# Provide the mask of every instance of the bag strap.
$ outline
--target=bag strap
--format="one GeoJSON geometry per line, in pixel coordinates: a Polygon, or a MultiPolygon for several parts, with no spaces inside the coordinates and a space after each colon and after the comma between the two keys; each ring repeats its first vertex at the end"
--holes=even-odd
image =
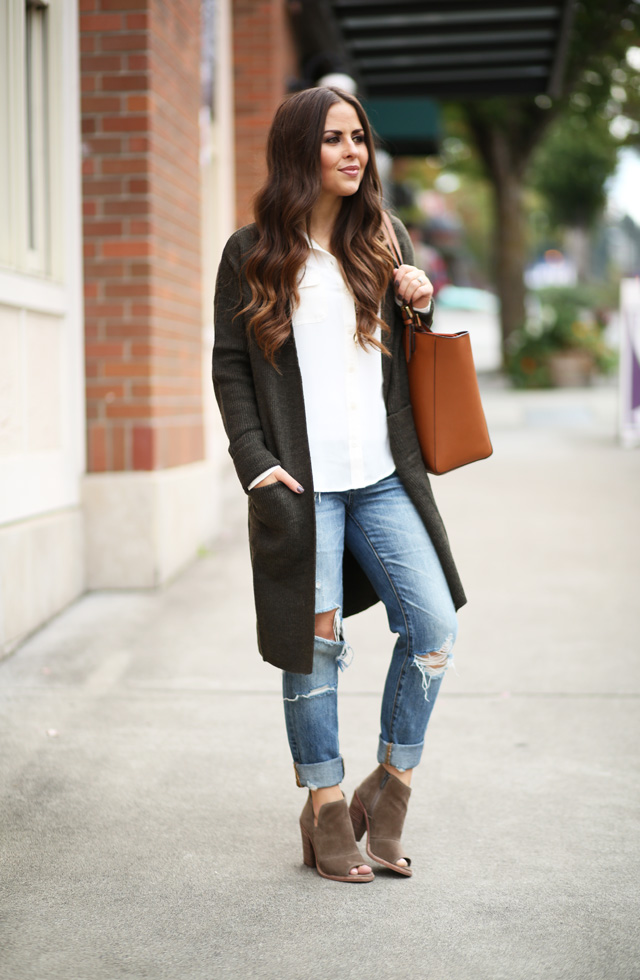
{"type": "MultiPolygon", "coordinates": [[[[405,354],[407,361],[411,360],[416,347],[416,341],[415,337],[416,331],[424,332],[424,328],[418,314],[408,305],[401,306],[402,319],[405,326],[405,354]]],[[[396,234],[388,213],[383,210],[382,215],[383,230],[387,244],[391,252],[395,269],[403,264],[402,255],[396,234]]]]}
{"type": "Polygon", "coordinates": [[[402,264],[402,256],[397,237],[388,213],[383,210],[382,215],[383,228],[388,246],[392,254],[395,268],[402,264]]]}

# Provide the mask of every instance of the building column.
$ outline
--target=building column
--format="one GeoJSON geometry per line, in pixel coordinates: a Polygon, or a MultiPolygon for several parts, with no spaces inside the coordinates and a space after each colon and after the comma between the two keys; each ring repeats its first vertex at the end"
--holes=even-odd
{"type": "Polygon", "coordinates": [[[234,0],[233,5],[235,120],[236,202],[238,226],[241,226],[253,220],[251,200],[266,176],[265,153],[267,136],[275,110],[287,93],[289,84],[298,74],[297,57],[287,15],[287,5],[281,0],[234,0]]]}
{"type": "Polygon", "coordinates": [[[80,19],[83,163],[83,208],[88,472],[84,489],[88,588],[145,587],[159,584],[188,562],[214,531],[215,515],[211,502],[214,465],[204,460],[202,371],[201,191],[199,122],[200,102],[200,0],[130,0],[125,4],[104,0],[83,0],[80,19]]]}

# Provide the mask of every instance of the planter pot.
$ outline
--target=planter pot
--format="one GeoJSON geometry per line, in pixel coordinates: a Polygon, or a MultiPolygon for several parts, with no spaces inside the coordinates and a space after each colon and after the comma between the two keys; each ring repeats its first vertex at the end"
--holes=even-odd
{"type": "Polygon", "coordinates": [[[555,353],[549,356],[548,365],[553,387],[582,387],[590,384],[594,374],[594,366],[592,358],[587,352],[578,350],[568,350],[555,353]]]}

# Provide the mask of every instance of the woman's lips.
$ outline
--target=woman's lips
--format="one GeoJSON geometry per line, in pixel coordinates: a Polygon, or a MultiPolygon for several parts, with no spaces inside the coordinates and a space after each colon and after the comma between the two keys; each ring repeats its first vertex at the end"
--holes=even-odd
{"type": "Polygon", "coordinates": [[[360,173],[360,168],[356,167],[350,167],[346,168],[343,168],[339,171],[349,176],[356,176],[360,173]]]}

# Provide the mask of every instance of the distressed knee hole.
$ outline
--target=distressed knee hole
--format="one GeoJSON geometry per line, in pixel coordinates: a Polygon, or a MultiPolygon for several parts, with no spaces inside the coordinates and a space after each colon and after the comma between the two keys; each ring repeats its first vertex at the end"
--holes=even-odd
{"type": "Polygon", "coordinates": [[[339,606],[334,609],[315,614],[315,635],[322,639],[331,640],[338,642],[341,638],[342,627],[339,606]]]}
{"type": "Polygon", "coordinates": [[[340,649],[336,657],[336,661],[340,670],[344,670],[351,664],[353,657],[353,650],[344,638],[343,625],[340,606],[317,614],[315,620],[316,639],[324,640],[330,643],[332,642],[340,645],[340,649]]]}
{"type": "Polygon", "coordinates": [[[429,700],[428,695],[430,684],[434,678],[442,678],[452,662],[453,634],[449,634],[439,651],[436,651],[414,655],[413,664],[421,673],[423,689],[425,693],[425,700],[429,700]]]}

